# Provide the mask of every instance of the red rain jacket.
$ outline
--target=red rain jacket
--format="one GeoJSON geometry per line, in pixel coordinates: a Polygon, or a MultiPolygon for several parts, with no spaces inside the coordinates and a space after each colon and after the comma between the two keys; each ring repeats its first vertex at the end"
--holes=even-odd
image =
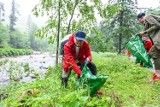
{"type": "Polygon", "coordinates": [[[63,65],[63,68],[65,72],[67,72],[71,69],[72,69],[79,75],[81,74],[81,70],[78,66],[76,62],[77,59],[78,61],[78,62],[82,63],[87,57],[91,60],[90,61],[92,60],[91,54],[90,47],[87,41],[84,41],[79,50],[79,52],[77,56],[76,55],[76,49],[74,41],[74,34],[72,34],[67,42],[64,46],[64,50],[63,63],[62,61],[63,65]]]}
{"type": "Polygon", "coordinates": [[[149,38],[145,37],[142,37],[142,38],[144,45],[145,48],[148,53],[150,53],[150,50],[152,46],[152,42],[149,38]]]}

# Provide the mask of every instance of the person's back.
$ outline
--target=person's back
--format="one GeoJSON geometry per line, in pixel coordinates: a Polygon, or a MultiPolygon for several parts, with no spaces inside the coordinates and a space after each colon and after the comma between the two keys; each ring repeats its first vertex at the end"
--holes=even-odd
{"type": "Polygon", "coordinates": [[[159,33],[160,35],[160,17],[159,19],[160,16],[151,14],[150,15],[146,15],[144,21],[144,29],[146,34],[147,32],[150,36],[153,42],[154,44],[154,42],[158,42],[158,44],[160,44],[159,40],[160,41],[159,33]]]}
{"type": "Polygon", "coordinates": [[[69,34],[67,35],[61,40],[60,45],[60,55],[64,55],[64,46],[67,42],[69,39],[69,37],[73,34],[69,34]]]}
{"type": "Polygon", "coordinates": [[[151,14],[152,17],[160,23],[160,16],[155,14],[151,14]]]}

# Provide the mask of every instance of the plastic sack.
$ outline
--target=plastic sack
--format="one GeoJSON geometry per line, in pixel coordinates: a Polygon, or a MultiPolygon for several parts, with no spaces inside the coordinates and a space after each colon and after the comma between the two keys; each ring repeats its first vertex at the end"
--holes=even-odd
{"type": "MultiPolygon", "coordinates": [[[[143,43],[142,42],[142,38],[139,36],[133,36],[133,38],[132,36],[126,45],[125,45],[128,50],[130,51],[133,56],[135,56],[138,60],[143,62],[145,67],[153,67],[151,60],[151,58],[148,54],[144,47],[143,43]]],[[[136,63],[138,63],[137,61],[136,63]]]]}
{"type": "Polygon", "coordinates": [[[95,93],[96,95],[96,93],[104,84],[108,77],[109,76],[104,75],[106,76],[103,75],[99,76],[94,76],[91,72],[89,68],[85,65],[84,65],[81,76],[80,77],[80,83],[79,81],[80,84],[79,85],[83,87],[88,86],[89,86],[90,92],[90,94],[92,97],[95,93]]]}

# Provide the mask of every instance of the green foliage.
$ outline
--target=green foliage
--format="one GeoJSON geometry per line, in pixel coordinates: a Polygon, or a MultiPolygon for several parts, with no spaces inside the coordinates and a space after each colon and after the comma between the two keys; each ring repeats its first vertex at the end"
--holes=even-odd
{"type": "Polygon", "coordinates": [[[96,17],[97,14],[101,14],[101,12],[105,11],[106,13],[104,13],[103,12],[102,18],[105,14],[107,17],[107,13],[109,14],[115,14],[118,7],[115,4],[113,7],[115,8],[111,10],[112,6],[105,6],[101,1],[93,0],[92,0],[89,2],[85,0],[80,1],[76,0],[75,1],[65,0],[61,1],[53,0],[42,0],[40,4],[36,5],[33,11],[36,16],[47,14],[49,16],[49,20],[47,21],[47,25],[39,30],[38,31],[36,34],[38,36],[43,38],[44,37],[48,37],[48,38],[51,44],[52,43],[57,39],[58,25],[58,17],[57,19],[58,14],[58,12],[57,14],[59,8],[58,6],[58,2],[62,3],[61,4],[60,6],[63,6],[63,8],[60,8],[61,15],[60,16],[60,21],[61,19],[60,26],[60,33],[63,38],[67,33],[72,33],[78,30],[85,30],[86,32],[90,32],[94,31],[91,29],[97,24],[96,17]],[[50,5],[50,3],[53,4],[55,5],[50,5]]]}
{"type": "Polygon", "coordinates": [[[28,55],[33,53],[33,50],[29,49],[20,49],[6,48],[0,48],[0,57],[7,56],[13,56],[24,55],[28,55]]]}
{"type": "Polygon", "coordinates": [[[91,46],[91,49],[96,52],[107,52],[105,51],[115,52],[116,51],[114,45],[113,47],[113,42],[112,38],[108,38],[107,39],[106,34],[105,34],[100,30],[98,29],[94,29],[92,33],[94,34],[89,35],[89,37],[87,39],[91,46]]]}
{"type": "Polygon", "coordinates": [[[16,4],[15,0],[12,0],[12,2],[11,6],[12,4],[11,9],[11,13],[9,17],[10,19],[10,30],[11,32],[15,30],[14,26],[16,25],[16,22],[18,19],[16,15],[19,14],[18,7],[19,7],[17,3],[16,4]]]}
{"type": "Polygon", "coordinates": [[[6,64],[9,60],[8,59],[0,61],[0,66],[2,66],[6,64]]]}
{"type": "Polygon", "coordinates": [[[9,47],[8,43],[9,39],[9,31],[8,27],[4,26],[5,25],[0,24],[0,47],[2,48],[9,47]]]}
{"type": "Polygon", "coordinates": [[[160,9],[149,9],[148,11],[147,9],[147,14],[155,14],[160,15],[160,9]]]}
{"type": "Polygon", "coordinates": [[[40,80],[33,81],[32,83],[22,83],[24,84],[13,83],[3,89],[2,87],[0,90],[3,95],[7,93],[8,97],[3,100],[1,100],[0,104],[6,106],[19,106],[46,107],[91,107],[95,106],[110,107],[118,107],[122,106],[126,107],[135,106],[159,106],[160,95],[159,94],[160,82],[153,83],[148,80],[151,79],[152,73],[146,69],[140,67],[133,62],[126,56],[122,55],[118,55],[114,53],[93,53],[93,61],[96,65],[98,70],[98,74],[107,74],[110,76],[103,87],[102,86],[103,95],[100,96],[98,95],[91,97],[89,95],[88,89],[78,89],[76,85],[75,78],[76,77],[75,72],[71,74],[68,84],[68,88],[65,89],[61,87],[61,81],[60,77],[61,73],[61,64],[54,68],[50,67],[47,71],[46,77],[40,80]]]}
{"type": "Polygon", "coordinates": [[[29,63],[25,63],[23,66],[25,72],[29,71],[30,70],[29,63]]]}
{"type": "Polygon", "coordinates": [[[17,30],[14,31],[10,33],[10,39],[11,37],[10,43],[11,47],[16,48],[30,48],[29,44],[28,43],[28,37],[24,32],[24,34],[17,30]]]}
{"type": "MultiPolygon", "coordinates": [[[[126,1],[121,0],[117,1],[111,0],[108,2],[109,4],[107,7],[108,13],[107,11],[107,16],[109,16],[109,18],[106,17],[106,20],[102,20],[99,27],[95,28],[96,29],[100,31],[98,32],[102,32],[100,37],[97,36],[98,39],[101,39],[102,39],[103,47],[106,47],[106,51],[121,51],[125,44],[128,40],[133,34],[137,34],[142,27],[138,22],[136,19],[137,11],[133,1],[131,0],[124,0],[126,1]],[[111,48],[112,47],[114,48],[111,48]]],[[[93,44],[91,45],[95,46],[97,45],[93,44]]]]}

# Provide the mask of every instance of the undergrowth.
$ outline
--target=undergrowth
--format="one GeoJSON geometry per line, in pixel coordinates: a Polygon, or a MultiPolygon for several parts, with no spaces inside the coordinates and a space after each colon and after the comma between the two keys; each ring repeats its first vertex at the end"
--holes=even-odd
{"type": "Polygon", "coordinates": [[[54,67],[50,67],[47,71],[45,78],[40,80],[38,79],[32,82],[28,83],[21,83],[13,82],[15,83],[10,83],[8,87],[4,87],[0,89],[0,96],[7,96],[2,99],[1,98],[0,107],[155,107],[160,105],[160,81],[154,83],[150,81],[153,74],[146,68],[139,67],[139,65],[137,65],[126,56],[109,53],[93,53],[93,62],[97,65],[98,75],[109,75],[109,77],[104,85],[101,89],[103,93],[102,95],[96,95],[90,98],[88,88],[84,89],[79,89],[75,81],[76,75],[73,71],[69,79],[68,88],[61,87],[61,77],[60,79],[61,71],[61,65],[54,67]]]}

